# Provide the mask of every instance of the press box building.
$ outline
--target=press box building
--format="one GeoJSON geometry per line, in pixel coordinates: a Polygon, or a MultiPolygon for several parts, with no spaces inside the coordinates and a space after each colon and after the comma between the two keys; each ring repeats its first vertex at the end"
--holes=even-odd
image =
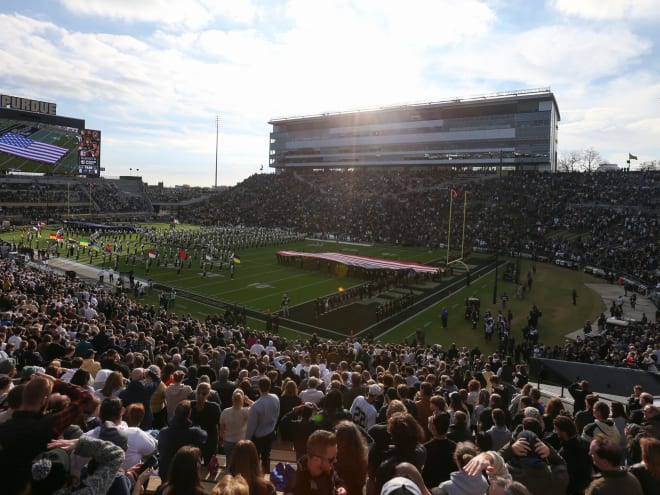
{"type": "Polygon", "coordinates": [[[557,137],[560,115],[555,97],[549,88],[542,88],[498,93],[489,95],[368,110],[272,119],[271,123],[269,166],[280,172],[289,169],[327,169],[369,167],[442,167],[465,171],[494,170],[557,171],[557,137]]]}

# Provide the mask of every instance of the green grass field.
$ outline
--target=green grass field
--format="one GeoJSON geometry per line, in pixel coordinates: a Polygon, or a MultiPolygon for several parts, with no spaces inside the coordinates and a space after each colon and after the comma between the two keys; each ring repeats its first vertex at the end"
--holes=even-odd
{"type": "MultiPolygon", "coordinates": [[[[375,257],[427,263],[443,259],[446,251],[392,246],[369,246],[311,241],[303,241],[286,245],[247,249],[240,252],[241,263],[236,265],[234,279],[230,278],[227,266],[220,270],[213,268],[204,278],[198,257],[192,260],[191,267],[186,262],[180,273],[170,264],[167,268],[154,266],[147,274],[145,263],[127,264],[123,255],[120,259],[118,270],[124,273],[132,269],[138,280],[152,278],[155,282],[264,313],[268,310],[278,311],[283,294],[289,294],[292,319],[296,319],[296,308],[319,297],[326,296],[362,283],[362,279],[338,276],[325,270],[309,270],[277,263],[275,253],[282,248],[310,252],[332,251],[375,257]]],[[[586,319],[592,320],[605,309],[601,298],[584,285],[597,279],[586,274],[546,264],[537,263],[532,290],[522,300],[515,298],[516,288],[513,283],[502,280],[501,272],[498,280],[497,303],[493,304],[494,272],[472,280],[471,286],[457,291],[401,322],[373,334],[377,339],[389,342],[399,342],[412,337],[417,329],[424,329],[427,343],[439,343],[447,345],[453,342],[468,346],[479,345],[483,351],[494,350],[497,343],[488,344],[484,342],[481,321],[476,331],[464,317],[465,297],[478,297],[481,301],[481,314],[489,309],[494,315],[501,306],[501,293],[506,292],[509,296],[508,308],[513,312],[512,333],[518,341],[529,311],[534,303],[544,312],[539,325],[541,341],[547,344],[561,344],[566,334],[582,327],[586,319]],[[441,329],[439,315],[443,307],[447,307],[450,313],[448,329],[441,329]],[[574,287],[579,293],[579,304],[574,307],[571,302],[571,292],[574,287]]],[[[173,312],[180,314],[189,314],[201,319],[221,311],[217,308],[178,296],[173,312]]],[[[359,319],[357,306],[351,306],[340,314],[340,332],[347,335],[359,319]]],[[[292,331],[282,323],[279,334],[290,337],[307,337],[302,334],[292,331]]],[[[523,280],[532,268],[532,261],[522,261],[521,270],[523,280]]],[[[145,298],[145,303],[158,305],[158,295],[156,290],[145,298]]],[[[251,327],[264,330],[265,322],[252,319],[248,322],[251,327]]],[[[0,235],[3,240],[18,240],[20,235],[16,232],[0,235]]],[[[100,267],[103,256],[99,253],[92,259],[93,265],[100,267]]],[[[49,231],[44,229],[41,247],[46,246],[49,231]]],[[[455,280],[459,277],[446,277],[445,284],[455,280]]],[[[86,262],[90,257],[84,254],[79,261],[86,262]]],[[[163,249],[156,245],[146,248],[163,249]]]]}

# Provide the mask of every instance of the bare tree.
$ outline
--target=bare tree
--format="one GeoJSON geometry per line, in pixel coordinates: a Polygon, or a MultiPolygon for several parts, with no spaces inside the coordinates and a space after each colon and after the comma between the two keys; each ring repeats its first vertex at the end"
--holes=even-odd
{"type": "Polygon", "coordinates": [[[586,149],[581,152],[581,167],[584,171],[588,172],[592,172],[597,170],[598,166],[603,162],[603,158],[595,148],[591,147],[586,149]]]}
{"type": "Polygon", "coordinates": [[[563,172],[573,172],[577,171],[582,160],[582,152],[574,150],[567,153],[561,155],[558,162],[558,171],[563,172]]]}

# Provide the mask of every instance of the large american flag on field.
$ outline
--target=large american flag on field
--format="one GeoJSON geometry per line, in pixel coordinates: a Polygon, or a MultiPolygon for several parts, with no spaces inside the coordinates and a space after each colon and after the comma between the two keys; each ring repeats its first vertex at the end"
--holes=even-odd
{"type": "Polygon", "coordinates": [[[438,273],[438,267],[412,262],[400,261],[336,253],[331,252],[319,253],[309,253],[293,251],[278,251],[277,256],[291,257],[296,256],[314,259],[319,259],[367,269],[409,270],[413,270],[418,273],[438,273]]]}
{"type": "Polygon", "coordinates": [[[55,163],[65,155],[69,150],[65,148],[33,140],[21,135],[8,132],[0,136],[0,151],[15,155],[21,157],[37,161],[49,163],[55,163]]]}

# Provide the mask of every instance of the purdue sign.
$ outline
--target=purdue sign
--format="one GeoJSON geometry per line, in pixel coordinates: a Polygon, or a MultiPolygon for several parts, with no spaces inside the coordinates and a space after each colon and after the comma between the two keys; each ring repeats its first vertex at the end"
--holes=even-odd
{"type": "Polygon", "coordinates": [[[16,110],[25,111],[50,115],[56,115],[56,104],[52,103],[6,95],[0,95],[0,107],[16,110]]]}

